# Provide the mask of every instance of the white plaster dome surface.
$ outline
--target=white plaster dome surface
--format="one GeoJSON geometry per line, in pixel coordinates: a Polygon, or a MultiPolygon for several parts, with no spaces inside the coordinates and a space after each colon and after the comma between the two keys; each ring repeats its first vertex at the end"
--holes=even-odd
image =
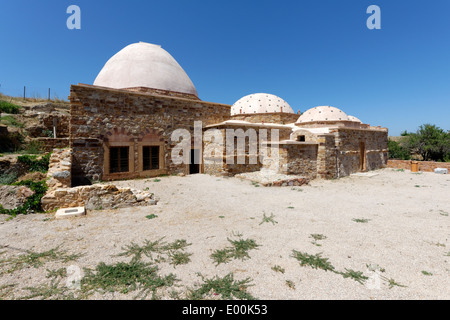
{"type": "Polygon", "coordinates": [[[362,123],[362,121],[356,117],[349,115],[348,118],[349,120],[355,122],[362,123]]]}
{"type": "Polygon", "coordinates": [[[256,93],[245,96],[232,105],[231,110],[231,115],[245,114],[262,113],[295,113],[288,103],[281,98],[275,95],[264,93],[256,93]]]}
{"type": "Polygon", "coordinates": [[[158,45],[141,42],[129,45],[109,59],[94,81],[94,85],[119,89],[139,87],[151,88],[190,94],[198,96],[196,88],[186,73],[174,58],[166,51],[158,45]]]}
{"type": "Polygon", "coordinates": [[[330,106],[320,106],[313,108],[306,111],[299,117],[297,123],[302,123],[320,121],[348,121],[349,119],[347,114],[341,110],[337,108],[330,106]]]}

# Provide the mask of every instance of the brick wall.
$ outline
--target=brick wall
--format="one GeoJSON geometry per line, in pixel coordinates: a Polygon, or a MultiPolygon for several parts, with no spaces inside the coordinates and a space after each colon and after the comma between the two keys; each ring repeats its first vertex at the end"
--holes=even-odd
{"type": "MultiPolygon", "coordinates": [[[[445,168],[449,170],[450,172],[450,162],[443,162],[423,161],[418,161],[419,171],[429,172],[433,172],[437,168],[445,168]]],[[[387,165],[388,168],[411,170],[411,160],[388,160],[387,165]]]]}

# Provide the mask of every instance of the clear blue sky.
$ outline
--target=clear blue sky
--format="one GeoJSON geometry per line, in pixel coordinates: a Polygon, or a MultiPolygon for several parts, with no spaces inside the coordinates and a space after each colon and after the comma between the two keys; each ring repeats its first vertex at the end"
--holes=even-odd
{"type": "Polygon", "coordinates": [[[126,45],[140,41],[160,44],[179,62],[194,83],[202,100],[232,104],[244,95],[259,92],[272,93],[283,98],[298,112],[320,105],[335,106],[367,123],[388,127],[391,135],[399,135],[402,130],[414,131],[423,123],[433,123],[446,130],[450,130],[450,0],[341,0],[278,0],[268,1],[260,0],[220,1],[208,0],[158,1],[130,0],[124,1],[50,0],[0,0],[0,92],[10,95],[21,95],[25,85],[29,95],[46,97],[48,88],[59,97],[67,98],[71,84],[82,83],[92,84],[96,76],[108,59],[126,45]],[[81,30],[70,30],[66,28],[67,8],[71,3],[81,7],[81,30]],[[381,8],[381,30],[370,30],[366,27],[367,7],[374,4],[381,8]]]}

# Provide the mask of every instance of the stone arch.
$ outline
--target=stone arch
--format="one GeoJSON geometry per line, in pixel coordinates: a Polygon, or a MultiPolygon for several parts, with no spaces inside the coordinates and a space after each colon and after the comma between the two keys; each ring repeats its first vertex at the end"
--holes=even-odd
{"type": "Polygon", "coordinates": [[[147,128],[141,135],[138,139],[138,142],[157,143],[159,144],[164,142],[163,131],[162,129],[156,129],[150,128],[152,129],[147,128]]]}
{"type": "Polygon", "coordinates": [[[114,128],[106,133],[103,138],[103,141],[109,143],[113,142],[118,143],[122,142],[124,143],[128,143],[134,141],[134,139],[132,135],[124,128],[114,128]]]}

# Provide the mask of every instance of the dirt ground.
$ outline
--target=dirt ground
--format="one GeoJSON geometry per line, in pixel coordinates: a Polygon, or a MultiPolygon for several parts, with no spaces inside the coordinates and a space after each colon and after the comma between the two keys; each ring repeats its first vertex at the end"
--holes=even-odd
{"type": "MultiPolygon", "coordinates": [[[[69,267],[94,269],[100,262],[111,264],[121,261],[129,261],[130,257],[117,257],[128,244],[143,244],[145,240],[154,241],[163,237],[167,243],[181,238],[190,244],[185,250],[191,254],[189,263],[174,266],[166,262],[158,263],[161,274],[174,273],[179,280],[174,288],[183,298],[183,292],[200,284],[202,280],[198,273],[206,278],[219,277],[232,273],[237,280],[251,278],[250,295],[262,299],[450,299],[450,176],[431,173],[414,173],[390,169],[374,171],[374,176],[352,176],[334,180],[316,180],[307,185],[299,187],[261,187],[247,180],[200,175],[181,177],[175,176],[117,182],[117,185],[149,190],[161,199],[156,206],[91,211],[84,217],[65,220],[55,220],[52,214],[21,216],[8,220],[6,216],[0,217],[0,299],[24,298],[33,288],[52,282],[48,271],[69,267]],[[31,252],[41,252],[58,247],[70,253],[79,253],[83,255],[74,261],[42,261],[41,266],[23,265],[12,272],[6,262],[31,252]],[[228,239],[243,239],[252,239],[260,246],[248,252],[249,257],[243,260],[235,259],[217,265],[211,257],[213,253],[230,245],[228,239]],[[338,272],[333,272],[301,264],[295,257],[295,251],[311,255],[321,254],[338,272]],[[361,283],[343,275],[351,270],[368,277],[361,283]]],[[[133,299],[133,293],[100,293],[88,297],[92,299],[133,299]]],[[[174,295],[162,293],[160,298],[168,299],[174,295]]]]}

